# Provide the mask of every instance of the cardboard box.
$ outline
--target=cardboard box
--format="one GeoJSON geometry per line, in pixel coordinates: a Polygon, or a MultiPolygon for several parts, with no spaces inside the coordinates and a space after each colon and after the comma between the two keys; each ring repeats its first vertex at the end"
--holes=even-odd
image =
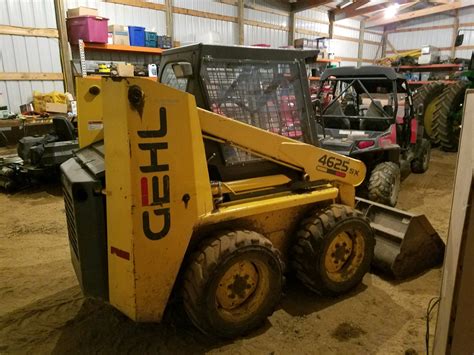
{"type": "Polygon", "coordinates": [[[79,8],[75,8],[67,10],[67,17],[69,18],[81,16],[98,16],[98,10],[93,8],[85,7],[77,7],[79,8]]]}
{"type": "Polygon", "coordinates": [[[312,40],[314,39],[299,38],[294,40],[294,46],[295,48],[310,49],[317,49],[318,44],[316,39],[312,40]]]}
{"type": "Polygon", "coordinates": [[[134,66],[131,64],[123,63],[119,63],[118,62],[117,67],[118,76],[123,77],[133,77],[134,75],[134,66]]]}
{"type": "Polygon", "coordinates": [[[55,103],[51,103],[47,102],[45,106],[46,106],[46,112],[59,113],[66,113],[68,112],[67,108],[67,104],[55,103]]]}
{"type": "Polygon", "coordinates": [[[127,26],[119,25],[109,25],[108,28],[108,32],[112,34],[112,44],[125,45],[130,45],[128,28],[127,26]]]}

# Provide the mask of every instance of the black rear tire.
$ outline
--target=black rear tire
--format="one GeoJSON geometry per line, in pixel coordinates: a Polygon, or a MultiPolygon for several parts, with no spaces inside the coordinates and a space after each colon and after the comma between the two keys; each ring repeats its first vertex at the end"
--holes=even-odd
{"type": "Polygon", "coordinates": [[[307,287],[316,293],[331,296],[336,296],[346,293],[359,284],[364,276],[368,272],[373,257],[375,242],[372,229],[368,221],[357,211],[347,206],[341,205],[333,205],[326,209],[314,211],[310,216],[302,221],[290,254],[292,266],[296,273],[297,278],[307,287]]]}
{"type": "Polygon", "coordinates": [[[461,81],[446,87],[440,97],[433,115],[433,119],[437,124],[432,128],[436,130],[441,148],[445,151],[456,152],[458,148],[461,122],[454,122],[452,118],[454,113],[458,112],[463,109],[462,105],[464,101],[464,96],[467,86],[467,82],[461,81]]]}
{"type": "Polygon", "coordinates": [[[270,315],[278,304],[282,293],[283,277],[283,267],[278,250],[273,247],[270,241],[258,233],[246,230],[238,230],[224,232],[212,239],[205,241],[192,258],[184,275],[183,294],[184,307],[189,317],[196,327],[206,334],[226,338],[231,338],[242,335],[257,327],[270,315]]]}
{"type": "Polygon", "coordinates": [[[399,166],[393,162],[384,162],[375,166],[371,173],[368,185],[368,196],[370,200],[394,207],[396,205],[400,188],[401,180],[401,175],[399,166]]]}
{"type": "Polygon", "coordinates": [[[428,170],[431,152],[431,145],[429,141],[425,139],[423,139],[420,147],[415,158],[411,163],[411,169],[413,173],[417,173],[418,174],[426,172],[428,170]]]}

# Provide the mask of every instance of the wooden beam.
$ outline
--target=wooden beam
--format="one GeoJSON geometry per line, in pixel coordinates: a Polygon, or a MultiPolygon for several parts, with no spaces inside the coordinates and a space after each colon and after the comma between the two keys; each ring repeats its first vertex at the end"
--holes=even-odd
{"type": "Polygon", "coordinates": [[[453,2],[448,4],[440,5],[428,8],[397,15],[392,18],[383,18],[373,21],[368,21],[366,25],[368,27],[374,27],[397,22],[404,21],[416,18],[428,16],[433,14],[445,12],[454,10],[465,7],[474,6],[474,0],[460,0],[462,1],[453,2]]]}
{"type": "Polygon", "coordinates": [[[218,14],[201,11],[194,10],[190,9],[177,7],[173,6],[173,13],[193,16],[216,20],[232,22],[237,23],[237,17],[232,16],[220,15],[218,14]]]}
{"type": "Polygon", "coordinates": [[[51,28],[38,28],[24,27],[16,26],[0,25],[0,35],[7,35],[30,36],[41,37],[54,38],[58,38],[59,34],[57,29],[51,28]]]}
{"type": "Polygon", "coordinates": [[[299,1],[292,3],[291,4],[291,12],[300,12],[309,9],[325,5],[329,3],[333,2],[333,0],[299,0],[299,1]]]}
{"type": "Polygon", "coordinates": [[[296,24],[295,19],[295,13],[293,12],[292,11],[289,15],[289,22],[288,41],[288,45],[290,46],[294,45],[295,33],[296,24]]]}
{"type": "Polygon", "coordinates": [[[345,7],[336,9],[331,11],[334,15],[336,21],[341,20],[345,18],[352,17],[351,14],[352,13],[362,6],[370,2],[370,0],[356,0],[351,4],[345,7]]]}
{"type": "Polygon", "coordinates": [[[244,0],[238,0],[238,15],[237,19],[238,27],[238,37],[239,43],[240,45],[244,45],[245,41],[244,34],[244,19],[245,21],[244,14],[244,0]]]}
{"type": "Polygon", "coordinates": [[[365,21],[360,21],[359,39],[358,48],[358,59],[357,66],[360,67],[362,63],[364,47],[365,26],[365,21]]]}
{"type": "Polygon", "coordinates": [[[173,4],[173,0],[165,0],[165,4],[166,10],[165,9],[166,17],[166,28],[167,36],[171,37],[173,41],[174,39],[174,32],[173,13],[173,9],[174,11],[173,4]]]}
{"type": "Polygon", "coordinates": [[[452,41],[451,48],[451,58],[455,58],[456,56],[456,50],[455,43],[457,35],[459,28],[459,10],[456,10],[455,13],[456,16],[455,17],[453,27],[452,41]]]}
{"type": "Polygon", "coordinates": [[[71,56],[67,33],[66,22],[65,16],[66,12],[64,0],[54,0],[56,22],[58,30],[60,55],[61,63],[64,79],[64,86],[66,91],[72,94],[76,93],[75,92],[74,87],[74,80],[72,72],[71,60],[71,56]]]}
{"type": "Polygon", "coordinates": [[[61,81],[64,79],[62,73],[45,73],[23,72],[0,72],[0,81],[35,81],[39,80],[40,81],[61,81]]]}
{"type": "MultiPolygon", "coordinates": [[[[366,6],[361,6],[347,13],[335,14],[335,21],[341,20],[347,18],[355,17],[369,14],[376,11],[383,10],[392,4],[391,2],[386,2],[370,5],[373,2],[369,2],[366,6]]],[[[416,2],[419,0],[400,0],[396,2],[401,5],[416,2]]],[[[368,25],[365,26],[368,27],[368,25]]]]}
{"type": "Polygon", "coordinates": [[[329,26],[328,28],[329,38],[333,38],[334,36],[334,14],[332,12],[328,12],[329,26]]]}
{"type": "Polygon", "coordinates": [[[142,0],[101,0],[104,2],[113,3],[123,5],[138,7],[151,9],[161,11],[166,11],[166,5],[160,4],[153,4],[155,3],[146,2],[142,0]]]}

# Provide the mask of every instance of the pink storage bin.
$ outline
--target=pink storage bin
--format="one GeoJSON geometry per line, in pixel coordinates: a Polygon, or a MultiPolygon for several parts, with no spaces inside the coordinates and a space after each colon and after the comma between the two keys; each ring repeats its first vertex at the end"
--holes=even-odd
{"type": "Polygon", "coordinates": [[[85,42],[102,43],[107,43],[108,39],[108,20],[107,18],[92,16],[79,16],[77,17],[67,18],[67,30],[68,34],[69,42],[73,44],[77,44],[79,39],[81,39],[85,42]]]}

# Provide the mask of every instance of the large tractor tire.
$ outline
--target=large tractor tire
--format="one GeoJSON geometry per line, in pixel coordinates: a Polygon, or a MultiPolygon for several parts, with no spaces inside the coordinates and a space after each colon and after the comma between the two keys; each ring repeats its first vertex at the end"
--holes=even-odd
{"type": "Polygon", "coordinates": [[[439,140],[437,136],[437,131],[433,131],[434,119],[433,115],[435,110],[437,101],[439,97],[442,93],[445,86],[442,82],[433,82],[422,86],[418,88],[413,96],[413,106],[416,111],[420,104],[423,104],[423,123],[425,132],[427,136],[431,139],[433,143],[438,144],[439,140]]]}
{"type": "Polygon", "coordinates": [[[384,162],[375,166],[371,173],[368,184],[368,197],[370,200],[394,207],[397,202],[400,189],[401,179],[400,167],[395,162],[384,162]]]}
{"type": "Polygon", "coordinates": [[[326,209],[314,211],[309,217],[303,220],[297,233],[297,238],[291,250],[290,258],[292,266],[296,273],[297,278],[309,289],[319,294],[330,296],[336,296],[346,293],[359,284],[364,276],[368,271],[373,257],[375,244],[373,232],[368,221],[358,211],[343,205],[333,205],[326,209]]]}
{"type": "Polygon", "coordinates": [[[205,242],[194,255],[184,275],[183,294],[184,307],[191,321],[202,331],[206,334],[226,338],[231,338],[242,335],[257,327],[270,315],[278,304],[282,293],[283,277],[283,265],[278,250],[273,247],[270,241],[258,233],[246,230],[237,230],[225,232],[205,242]]]}
{"type": "Polygon", "coordinates": [[[415,159],[411,163],[411,171],[418,174],[423,173],[427,171],[429,167],[430,158],[431,154],[431,147],[430,143],[427,139],[423,139],[421,143],[420,147],[416,153],[415,159]]]}
{"type": "Polygon", "coordinates": [[[443,91],[437,103],[433,118],[435,123],[432,130],[436,130],[441,148],[446,151],[457,151],[459,142],[459,138],[461,127],[464,96],[467,86],[467,82],[461,81],[446,87],[443,91]]]}

